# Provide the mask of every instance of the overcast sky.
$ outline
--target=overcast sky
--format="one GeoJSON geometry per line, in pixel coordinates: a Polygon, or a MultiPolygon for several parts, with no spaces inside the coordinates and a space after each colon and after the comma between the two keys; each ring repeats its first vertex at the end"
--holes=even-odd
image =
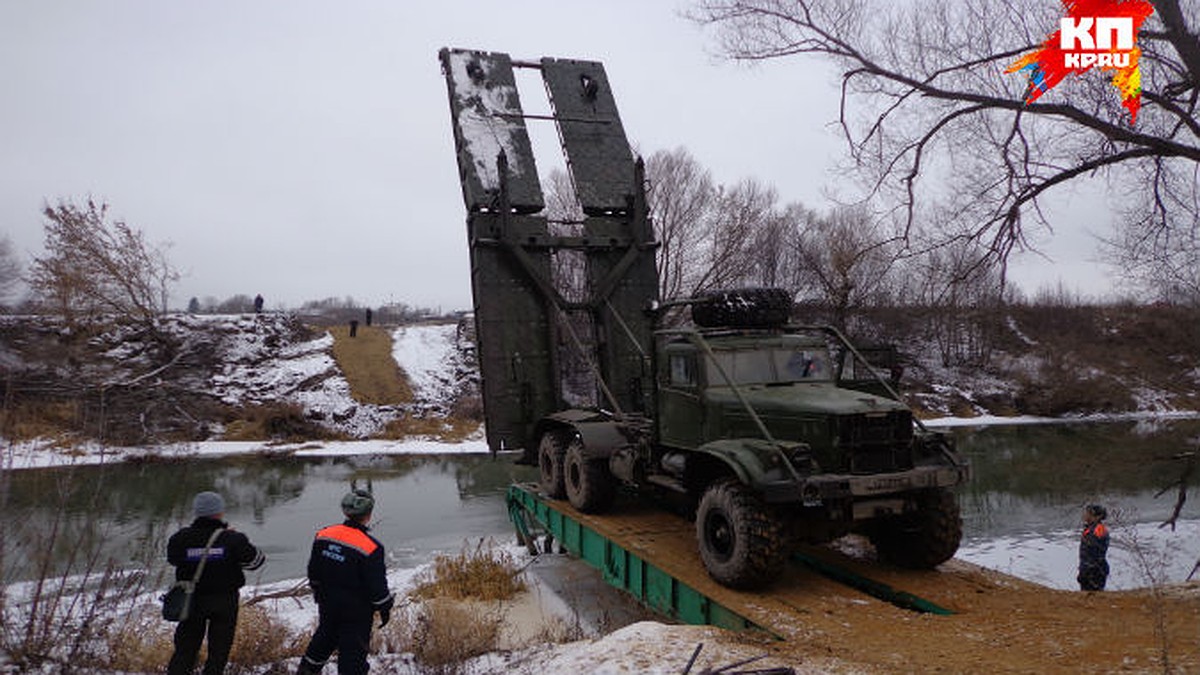
{"type": "MultiPolygon", "coordinates": [[[[0,228],[24,259],[41,252],[43,203],[91,197],[111,204],[111,215],[141,229],[152,242],[170,242],[169,257],[184,274],[171,303],[182,308],[189,299],[263,293],[268,308],[295,307],[306,300],[349,296],[366,305],[396,302],[447,310],[470,308],[465,217],[455,166],[446,92],[436,53],[443,46],[500,51],[524,60],[549,56],[603,61],[628,135],[643,154],[684,146],[724,184],[752,176],[777,188],[782,199],[825,210],[822,188],[835,179],[830,171],[845,149],[831,124],[837,115],[833,73],[819,61],[796,58],[748,68],[714,59],[710,37],[680,16],[681,2],[620,0],[586,2],[513,0],[440,2],[279,0],[182,2],[155,0],[0,0],[0,228]]],[[[1103,232],[1103,223],[1066,220],[1044,244],[1052,262],[1028,258],[1016,266],[1016,279],[1030,291],[1063,280],[1066,287],[1096,296],[1108,290],[1106,271],[1094,263],[1088,231],[1103,232]]],[[[552,128],[532,129],[541,174],[553,167],[552,128]]],[[[537,81],[518,80],[526,112],[545,112],[544,95],[537,81]]]]}

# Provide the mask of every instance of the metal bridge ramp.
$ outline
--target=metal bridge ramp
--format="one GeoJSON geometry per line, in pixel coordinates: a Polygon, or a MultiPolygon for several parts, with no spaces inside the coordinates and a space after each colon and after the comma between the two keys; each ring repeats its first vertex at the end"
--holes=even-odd
{"type": "Polygon", "coordinates": [[[466,208],[477,335],[488,444],[494,450],[536,447],[534,427],[540,418],[567,407],[563,385],[564,353],[570,350],[598,378],[593,405],[621,413],[646,412],[651,388],[649,361],[653,326],[646,309],[657,296],[655,245],[639,163],[633,159],[602,64],[595,62],[544,58],[537,62],[517,62],[502,53],[443,48],[439,55],[447,85],[463,197],[466,208]],[[551,235],[536,167],[513,67],[538,68],[545,82],[575,194],[585,215],[578,236],[551,235]],[[552,257],[559,251],[577,251],[584,260],[587,289],[583,298],[566,299],[552,271],[552,257]],[[576,325],[586,326],[585,334],[577,334],[576,325]]]}

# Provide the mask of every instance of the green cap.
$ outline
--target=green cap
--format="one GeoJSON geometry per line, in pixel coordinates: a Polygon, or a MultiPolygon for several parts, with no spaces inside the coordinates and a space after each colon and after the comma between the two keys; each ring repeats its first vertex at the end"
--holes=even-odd
{"type": "Polygon", "coordinates": [[[341,507],[344,514],[349,517],[361,517],[372,513],[374,506],[374,500],[372,494],[366,490],[358,489],[354,489],[344,496],[341,502],[341,507]]]}

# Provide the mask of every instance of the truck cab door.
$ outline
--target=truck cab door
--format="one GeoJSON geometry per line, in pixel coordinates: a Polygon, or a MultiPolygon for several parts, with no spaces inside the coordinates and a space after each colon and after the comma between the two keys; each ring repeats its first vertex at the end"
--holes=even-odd
{"type": "Polygon", "coordinates": [[[663,367],[659,374],[658,397],[659,401],[657,418],[660,441],[665,445],[688,448],[699,446],[703,428],[704,410],[700,397],[699,371],[696,353],[668,353],[663,361],[663,367]]]}

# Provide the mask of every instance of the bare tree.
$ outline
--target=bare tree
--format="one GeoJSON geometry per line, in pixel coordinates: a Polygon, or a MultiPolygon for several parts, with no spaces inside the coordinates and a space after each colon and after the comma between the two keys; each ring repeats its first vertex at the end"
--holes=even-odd
{"type": "Polygon", "coordinates": [[[21,266],[12,248],[11,240],[6,236],[0,239],[0,305],[12,294],[20,280],[21,276],[21,266]]]}
{"type": "Polygon", "coordinates": [[[1007,70],[1024,55],[1038,48],[1058,25],[1062,6],[1042,0],[964,0],[942,3],[853,0],[698,0],[691,16],[700,23],[715,27],[720,49],[730,58],[748,60],[774,59],[809,54],[830,59],[841,71],[842,89],[840,119],[851,156],[869,194],[900,210],[906,237],[916,226],[921,205],[943,201],[959,220],[942,243],[966,236],[984,243],[984,263],[1005,263],[1012,250],[1026,247],[1025,218],[1049,227],[1040,204],[1053,188],[1097,175],[1109,178],[1110,187],[1130,186],[1120,205],[1128,225],[1139,238],[1153,245],[1141,248],[1152,258],[1163,254],[1154,245],[1169,241],[1195,246],[1200,203],[1196,174],[1200,159],[1200,123],[1196,117],[1200,64],[1196,3],[1183,0],[1152,0],[1156,11],[1142,26],[1139,38],[1143,106],[1132,124],[1118,94],[1099,71],[1065,81],[1050,94],[1026,104],[1030,81],[1007,70]]]}
{"type": "Polygon", "coordinates": [[[896,259],[896,248],[888,237],[882,235],[872,214],[862,206],[845,206],[834,209],[828,216],[809,218],[799,226],[792,245],[796,262],[795,277],[796,291],[802,295],[814,296],[830,308],[835,326],[845,329],[847,316],[852,309],[886,299],[879,295],[888,288],[889,272],[896,259]]]}
{"type": "Polygon", "coordinates": [[[903,259],[902,266],[909,283],[908,291],[917,305],[928,310],[930,336],[937,345],[944,366],[983,366],[991,359],[993,329],[998,316],[996,309],[1003,303],[1003,285],[998,270],[980,265],[979,260],[989,253],[976,242],[961,240],[952,244],[927,251],[921,255],[903,259]]]}
{"type": "Polygon", "coordinates": [[[45,254],[33,260],[29,280],[31,288],[70,321],[81,314],[112,313],[146,319],[166,311],[170,285],[180,277],[167,260],[162,246],[151,246],[140,231],[119,220],[109,221],[108,205],[88,199],[83,209],[68,201],[60,201],[57,206],[45,206],[45,254]]]}
{"type": "Polygon", "coordinates": [[[756,239],[779,218],[778,197],[774,188],[752,178],[746,178],[731,188],[722,187],[718,189],[706,225],[705,245],[702,249],[704,256],[690,291],[694,293],[707,290],[732,287],[753,282],[756,257],[762,252],[755,249],[756,239]]]}
{"type": "Polygon", "coordinates": [[[556,168],[551,171],[549,175],[543,178],[544,190],[546,200],[545,213],[547,218],[552,224],[581,225],[585,217],[582,206],[579,201],[570,176],[567,172],[556,168]]]}
{"type": "Polygon", "coordinates": [[[659,246],[657,262],[661,297],[665,299],[687,297],[709,290],[745,285],[766,286],[788,286],[794,277],[795,262],[791,257],[792,248],[787,243],[797,221],[807,219],[809,212],[798,204],[780,208],[774,187],[753,178],[744,179],[732,186],[719,185],[685,148],[656,152],[646,161],[648,189],[647,193],[659,246]]]}
{"type": "Polygon", "coordinates": [[[1112,237],[1103,238],[1102,256],[1112,267],[1123,270],[1124,283],[1141,296],[1148,296],[1166,302],[1200,306],[1200,221],[1194,221],[1190,224],[1175,221],[1171,228],[1147,227],[1144,222],[1136,218],[1125,218],[1112,237]]]}
{"type": "Polygon", "coordinates": [[[645,162],[648,186],[647,199],[651,207],[656,236],[660,246],[657,258],[660,297],[664,299],[683,297],[693,292],[702,262],[702,256],[710,230],[711,209],[716,197],[716,189],[709,173],[683,148],[656,152],[645,162]]]}
{"type": "Polygon", "coordinates": [[[750,243],[749,265],[744,281],[747,285],[776,288],[787,288],[795,293],[798,289],[797,279],[803,263],[798,257],[799,247],[794,244],[799,235],[817,215],[799,203],[792,203],[781,208],[775,207],[760,222],[750,243]]]}
{"type": "MultiPolygon", "coordinates": [[[[579,201],[571,179],[566,171],[555,169],[543,179],[546,202],[545,212],[549,232],[562,236],[583,236],[585,214],[579,201]]],[[[556,286],[567,300],[578,301],[585,300],[589,293],[586,255],[583,251],[563,249],[551,252],[551,274],[556,286]]]]}

